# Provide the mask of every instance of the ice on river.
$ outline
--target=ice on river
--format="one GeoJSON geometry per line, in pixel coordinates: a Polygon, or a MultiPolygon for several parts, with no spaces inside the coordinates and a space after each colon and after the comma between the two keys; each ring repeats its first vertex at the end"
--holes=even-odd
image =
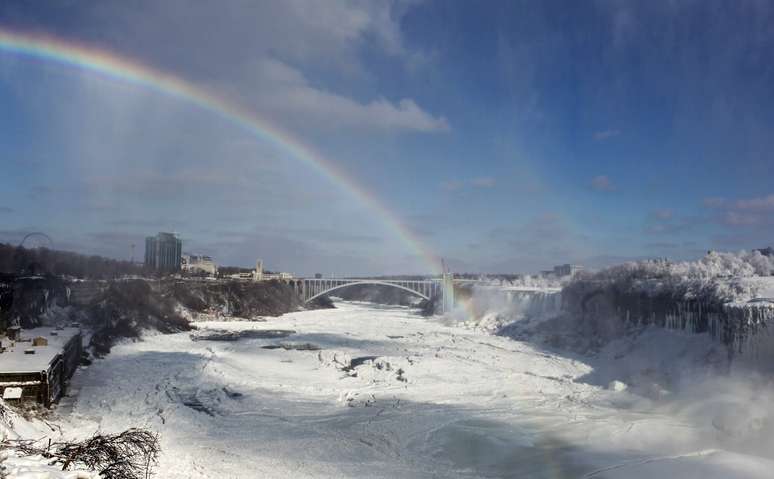
{"type": "Polygon", "coordinates": [[[111,433],[130,427],[148,427],[160,433],[163,451],[157,477],[171,478],[336,477],[521,477],[540,478],[587,477],[770,477],[774,463],[763,457],[730,451],[750,437],[755,417],[726,421],[742,428],[741,432],[712,423],[718,416],[677,407],[658,407],[617,383],[614,388],[583,381],[592,375],[593,362],[543,350],[538,346],[422,318],[409,310],[342,303],[336,309],[294,313],[262,322],[199,322],[199,327],[236,340],[207,340],[207,334],[158,335],[116,346],[107,357],[78,372],[73,380],[74,400],[58,408],[65,436],[84,437],[99,429],[111,433]],[[294,331],[280,338],[251,331],[294,331]]]}

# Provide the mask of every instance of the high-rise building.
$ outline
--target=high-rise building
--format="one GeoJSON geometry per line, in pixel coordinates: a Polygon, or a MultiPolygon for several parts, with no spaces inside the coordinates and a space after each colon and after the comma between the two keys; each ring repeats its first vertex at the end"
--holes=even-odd
{"type": "Polygon", "coordinates": [[[145,244],[145,265],[158,271],[171,272],[177,272],[181,269],[182,242],[175,234],[171,233],[160,232],[155,236],[147,237],[145,244]]]}

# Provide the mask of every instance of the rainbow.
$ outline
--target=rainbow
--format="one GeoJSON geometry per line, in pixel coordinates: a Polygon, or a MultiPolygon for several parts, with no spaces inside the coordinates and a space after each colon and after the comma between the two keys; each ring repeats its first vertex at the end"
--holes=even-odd
{"type": "Polygon", "coordinates": [[[26,56],[86,71],[116,81],[148,89],[193,105],[225,120],[297,159],[317,172],[364,204],[382,220],[386,227],[429,267],[432,274],[439,274],[441,270],[439,259],[424,246],[381,201],[358,185],[351,177],[330,161],[294,136],[251,112],[179,77],[108,51],[84,44],[40,34],[33,34],[0,28],[0,52],[26,56]]]}

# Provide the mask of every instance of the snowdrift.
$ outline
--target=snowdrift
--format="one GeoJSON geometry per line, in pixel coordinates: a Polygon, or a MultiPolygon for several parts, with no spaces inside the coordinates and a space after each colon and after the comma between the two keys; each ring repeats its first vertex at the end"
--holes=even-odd
{"type": "MultiPolygon", "coordinates": [[[[7,477],[17,479],[96,479],[100,477],[96,472],[79,469],[67,471],[62,471],[60,467],[49,465],[48,460],[39,455],[25,456],[20,455],[11,449],[0,446],[0,477],[7,477]]],[[[52,428],[39,419],[26,419],[5,405],[0,398],[0,442],[29,438],[41,438],[53,433],[52,428]]]]}

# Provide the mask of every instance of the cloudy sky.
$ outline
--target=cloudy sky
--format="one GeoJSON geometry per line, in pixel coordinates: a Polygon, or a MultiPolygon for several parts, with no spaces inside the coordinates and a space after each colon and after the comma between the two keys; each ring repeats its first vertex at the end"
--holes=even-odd
{"type": "MultiPolygon", "coordinates": [[[[306,143],[378,200],[430,251],[445,258],[456,271],[529,272],[567,261],[597,266],[635,257],[693,258],[710,249],[738,250],[774,244],[774,134],[774,7],[767,1],[541,2],[234,0],[226,2],[77,0],[45,3],[9,0],[0,3],[0,29],[46,35],[84,43],[180,77],[254,113],[306,143]]],[[[60,248],[124,258],[142,255],[143,237],[161,230],[179,232],[188,252],[212,254],[220,264],[249,265],[260,256],[269,268],[304,274],[318,272],[341,274],[421,272],[429,268],[380,213],[348,189],[289,153],[186,101],[59,64],[0,50],[0,241],[16,242],[28,231],[45,231],[60,248]]]]}

